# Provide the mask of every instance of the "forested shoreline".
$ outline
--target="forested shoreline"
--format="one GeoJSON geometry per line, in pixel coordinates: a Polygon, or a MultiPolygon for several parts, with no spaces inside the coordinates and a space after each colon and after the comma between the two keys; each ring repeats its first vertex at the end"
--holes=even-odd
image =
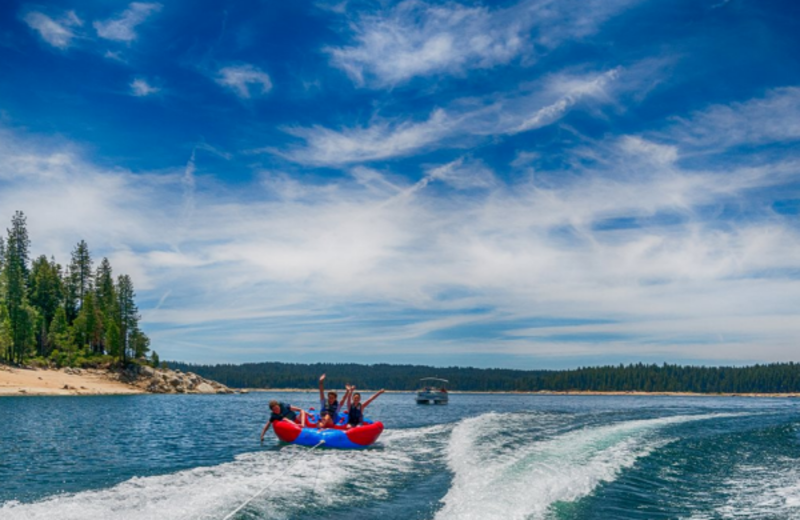
{"type": "MultiPolygon", "coordinates": [[[[136,304],[133,283],[129,275],[121,274],[115,280],[109,259],[103,258],[95,270],[87,243],[81,239],[72,252],[70,262],[65,268],[52,257],[41,255],[32,260],[25,215],[18,210],[13,217],[5,239],[0,236],[0,360],[12,365],[55,366],[124,366],[132,360],[142,360],[149,350],[149,339],[139,327],[140,318],[136,304]]],[[[150,362],[158,364],[157,356],[154,352],[150,362]]]]}
{"type": "Polygon", "coordinates": [[[170,368],[193,372],[235,388],[315,388],[320,374],[326,373],[328,387],[343,387],[346,382],[362,388],[410,391],[418,387],[420,378],[434,376],[450,380],[450,389],[462,391],[497,392],[575,391],[618,392],[760,393],[779,394],[800,392],[800,363],[778,363],[739,367],[707,367],[664,364],[636,364],[579,368],[567,370],[535,370],[487,369],[452,367],[439,368],[417,365],[400,365],[378,364],[373,365],[320,363],[314,364],[301,364],[270,362],[261,363],[202,365],[169,361],[170,368]]]}

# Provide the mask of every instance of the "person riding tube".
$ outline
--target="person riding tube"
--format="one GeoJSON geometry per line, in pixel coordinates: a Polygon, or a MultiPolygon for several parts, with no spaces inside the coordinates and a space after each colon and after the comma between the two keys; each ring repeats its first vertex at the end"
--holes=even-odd
{"type": "Polygon", "coordinates": [[[275,400],[271,400],[269,403],[269,407],[271,411],[271,416],[261,432],[260,440],[263,444],[264,436],[274,421],[285,421],[295,424],[296,422],[298,411],[300,415],[300,425],[306,425],[306,413],[303,409],[275,400]]]}

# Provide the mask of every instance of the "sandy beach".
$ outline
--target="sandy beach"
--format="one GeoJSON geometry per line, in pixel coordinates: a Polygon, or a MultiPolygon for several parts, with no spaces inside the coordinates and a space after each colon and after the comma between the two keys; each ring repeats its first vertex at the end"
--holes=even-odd
{"type": "Polygon", "coordinates": [[[41,395],[97,395],[138,394],[147,393],[143,390],[121,382],[112,380],[101,370],[82,370],[77,374],[68,373],[63,370],[44,370],[13,368],[0,365],[0,396],[41,395]]]}

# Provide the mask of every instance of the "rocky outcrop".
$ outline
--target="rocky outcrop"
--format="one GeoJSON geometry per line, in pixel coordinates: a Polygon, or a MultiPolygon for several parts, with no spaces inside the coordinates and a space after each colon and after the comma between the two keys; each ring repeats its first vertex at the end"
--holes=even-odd
{"type": "Polygon", "coordinates": [[[161,369],[156,369],[146,365],[133,365],[118,373],[119,380],[152,393],[213,394],[224,394],[235,393],[231,389],[217,382],[203,378],[191,372],[184,373],[179,370],[161,369]]]}

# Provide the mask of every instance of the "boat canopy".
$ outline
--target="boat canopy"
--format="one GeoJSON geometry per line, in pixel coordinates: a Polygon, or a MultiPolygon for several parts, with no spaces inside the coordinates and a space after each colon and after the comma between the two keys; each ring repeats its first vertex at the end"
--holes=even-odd
{"type": "Polygon", "coordinates": [[[449,383],[449,381],[444,379],[432,377],[425,377],[427,378],[422,378],[421,377],[420,382],[429,381],[434,381],[446,383],[449,383]]]}

